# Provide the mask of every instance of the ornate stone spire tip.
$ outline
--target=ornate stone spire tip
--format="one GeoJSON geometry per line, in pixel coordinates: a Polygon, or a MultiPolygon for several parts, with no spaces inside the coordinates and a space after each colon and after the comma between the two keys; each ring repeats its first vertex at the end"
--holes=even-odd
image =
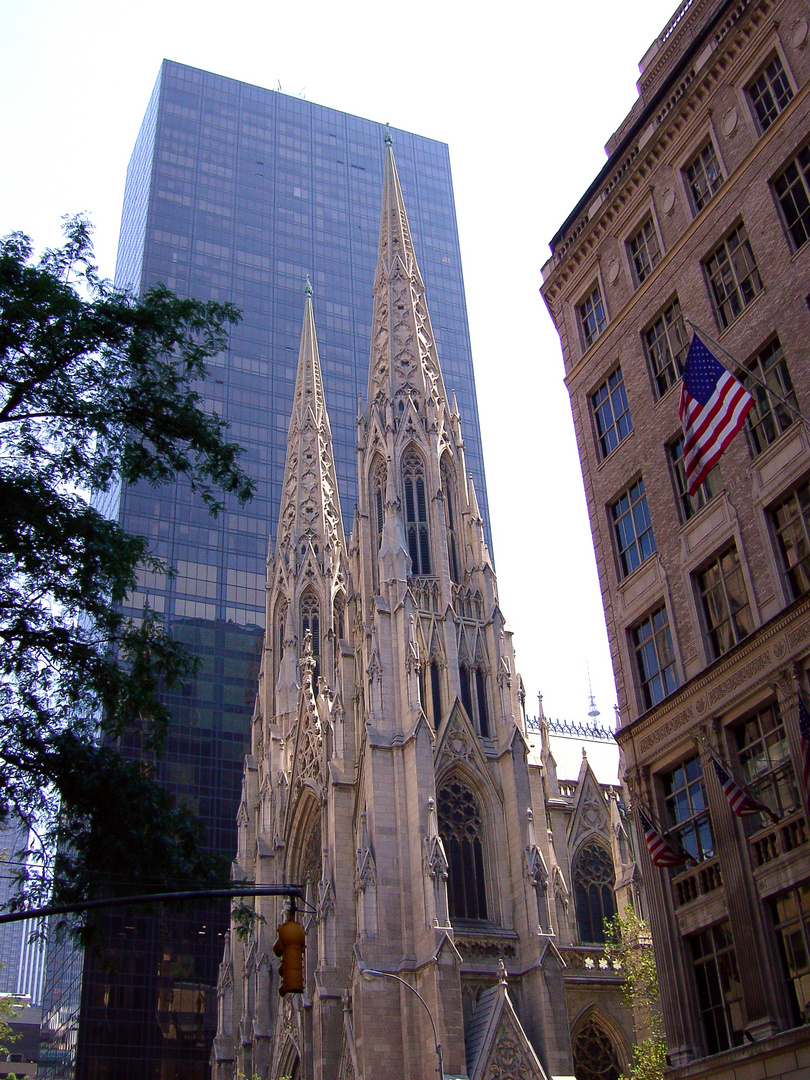
{"type": "Polygon", "coordinates": [[[393,146],[393,140],[389,124],[386,122],[384,132],[384,142],[386,146],[393,146]]]}
{"type": "Polygon", "coordinates": [[[305,280],[305,296],[311,298],[313,295],[314,290],[308,273],[305,280]]]}

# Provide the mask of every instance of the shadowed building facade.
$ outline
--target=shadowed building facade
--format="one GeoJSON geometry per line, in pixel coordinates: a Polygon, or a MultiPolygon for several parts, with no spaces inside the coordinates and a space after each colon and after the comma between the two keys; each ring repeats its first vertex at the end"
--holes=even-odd
{"type": "Polygon", "coordinates": [[[672,1077],[805,1076],[810,1068],[810,846],[803,772],[810,731],[800,731],[799,698],[808,699],[810,659],[810,366],[810,11],[804,0],[691,0],[681,6],[642,60],[638,101],[607,144],[608,161],[551,242],[552,254],[543,271],[543,296],[560,336],[588,501],[620,705],[618,737],[632,800],[655,818],[673,846],[687,851],[694,863],[667,870],[653,866],[641,839],[645,892],[657,955],[672,1077]],[[746,425],[693,496],[686,489],[679,411],[681,377],[692,328],[756,398],[746,425]],[[739,817],[732,812],[715,760],[772,812],[739,817]]]}

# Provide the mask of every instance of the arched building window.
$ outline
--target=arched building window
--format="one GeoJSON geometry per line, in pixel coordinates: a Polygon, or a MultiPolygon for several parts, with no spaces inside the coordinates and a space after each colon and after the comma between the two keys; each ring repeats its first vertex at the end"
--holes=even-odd
{"type": "Polygon", "coordinates": [[[429,665],[430,675],[431,701],[434,727],[438,728],[439,723],[441,722],[442,714],[441,677],[438,661],[432,658],[429,665]]]}
{"type": "Polygon", "coordinates": [[[461,700],[463,705],[475,728],[482,737],[489,737],[490,733],[488,701],[486,682],[486,673],[482,665],[471,667],[464,661],[459,668],[461,700]]]}
{"type": "Polygon", "coordinates": [[[582,846],[575,858],[573,876],[576,916],[579,938],[581,943],[600,944],[605,942],[604,923],[615,915],[615,898],[614,894],[615,874],[612,858],[608,850],[594,839],[582,846]]]}
{"type": "Polygon", "coordinates": [[[412,562],[412,573],[416,576],[429,576],[431,572],[430,550],[427,507],[425,470],[422,462],[416,451],[409,451],[403,461],[403,482],[405,513],[405,527],[408,549],[412,562]]]}
{"type": "Polygon", "coordinates": [[[372,536],[375,551],[379,550],[381,544],[384,522],[384,512],[387,476],[386,464],[378,457],[373,464],[370,476],[370,512],[372,528],[372,536]]]}
{"type": "Polygon", "coordinates": [[[441,465],[441,480],[443,496],[450,576],[453,583],[460,584],[460,571],[458,555],[457,516],[456,510],[455,489],[450,468],[447,460],[443,459],[441,465]]]}
{"type": "Polygon", "coordinates": [[[448,906],[451,919],[487,919],[487,909],[483,850],[483,823],[478,803],[472,791],[457,779],[452,779],[442,786],[437,797],[438,827],[448,860],[448,906]]]}
{"type": "Polygon", "coordinates": [[[573,1063],[576,1080],[619,1080],[621,1070],[615,1048],[610,1038],[594,1018],[590,1015],[578,1030],[572,1040],[573,1063]]]}
{"type": "Polygon", "coordinates": [[[312,651],[315,662],[315,668],[313,674],[313,683],[316,687],[320,671],[320,606],[316,595],[309,590],[304,595],[301,601],[301,641],[302,647],[306,631],[310,631],[312,638],[312,651]]]}

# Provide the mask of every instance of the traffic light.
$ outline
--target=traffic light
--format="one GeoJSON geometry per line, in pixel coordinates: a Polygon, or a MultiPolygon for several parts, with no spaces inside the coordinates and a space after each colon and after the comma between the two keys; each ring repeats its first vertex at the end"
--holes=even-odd
{"type": "Polygon", "coordinates": [[[280,971],[281,977],[279,991],[280,995],[303,992],[303,954],[305,947],[305,933],[302,926],[290,914],[286,922],[277,927],[278,937],[273,949],[274,954],[281,958],[280,971]]]}

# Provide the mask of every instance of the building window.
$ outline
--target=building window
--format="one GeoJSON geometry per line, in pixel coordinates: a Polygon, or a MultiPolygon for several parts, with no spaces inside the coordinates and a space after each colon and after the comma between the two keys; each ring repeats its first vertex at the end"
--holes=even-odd
{"type": "Polygon", "coordinates": [[[463,705],[475,728],[482,737],[488,738],[490,734],[489,729],[488,701],[486,687],[486,674],[482,665],[471,667],[464,661],[459,668],[461,699],[463,705]]]}
{"type": "Polygon", "coordinates": [[[439,834],[444,845],[448,861],[448,906],[451,919],[487,919],[487,911],[483,851],[483,831],[481,814],[474,794],[458,780],[452,780],[440,789],[437,800],[439,834]]]}
{"type": "Polygon", "coordinates": [[[315,668],[313,672],[313,685],[317,687],[317,680],[320,673],[320,636],[319,603],[314,593],[308,591],[301,600],[301,642],[302,648],[307,630],[312,634],[312,652],[315,663],[315,668]]]}
{"type": "Polygon", "coordinates": [[[580,943],[603,944],[605,940],[604,923],[615,915],[615,873],[612,859],[608,850],[596,841],[589,841],[576,856],[573,869],[574,890],[577,926],[580,943]]]}
{"type": "Polygon", "coordinates": [[[630,256],[636,285],[640,285],[650,274],[660,260],[661,250],[657,234],[651,217],[648,217],[637,232],[628,242],[628,249],[630,256]]]}
{"type": "Polygon", "coordinates": [[[732,230],[706,259],[704,265],[711,297],[719,325],[724,329],[734,320],[763,288],[745,226],[741,223],[732,230]]]}
{"type": "Polygon", "coordinates": [[[712,656],[715,660],[740,642],[752,632],[754,626],[737,548],[733,546],[719,555],[696,576],[707,633],[712,647],[712,656]]]}
{"type": "Polygon", "coordinates": [[[375,545],[375,551],[380,549],[384,524],[384,514],[386,479],[386,466],[380,461],[373,472],[371,485],[372,491],[372,514],[375,545]]]}
{"type": "MultiPolygon", "coordinates": [[[[734,733],[738,759],[745,784],[756,798],[780,816],[798,808],[799,801],[786,733],[777,702],[773,702],[763,707],[736,727],[734,733]]],[[[751,831],[765,826],[771,819],[761,813],[747,818],[751,831]]]]}
{"type": "Polygon", "coordinates": [[[601,458],[607,457],[625,437],[632,432],[632,423],[621,367],[617,367],[608,378],[591,397],[591,405],[596,427],[599,449],[601,458]]]}
{"type": "Polygon", "coordinates": [[[770,514],[784,570],[787,577],[793,600],[810,591],[810,483],[805,482],[777,505],[770,514]]]}
{"type": "Polygon", "coordinates": [[[656,550],[644,487],[643,479],[639,479],[610,506],[617,548],[621,577],[627,576],[656,550]]]}
{"type": "Polygon", "coordinates": [[[651,371],[656,399],[662,397],[672,385],[681,379],[689,344],[686,328],[682,318],[679,302],[676,298],[656,319],[643,335],[645,351],[651,371]]]}
{"type": "Polygon", "coordinates": [[[680,435],[666,447],[681,520],[685,523],[721,490],[722,484],[719,465],[714,465],[694,495],[689,495],[683,456],[684,436],[680,435]]]}
{"type": "Polygon", "coordinates": [[[458,555],[457,520],[455,500],[455,489],[450,468],[446,460],[443,460],[441,466],[441,477],[448,551],[449,569],[451,581],[456,584],[460,584],[460,573],[458,555]]]}
{"type": "Polygon", "coordinates": [[[710,139],[693,159],[686,166],[683,171],[693,211],[696,215],[708,204],[723,183],[723,177],[713,143],[710,139]]]}
{"type": "Polygon", "coordinates": [[[699,757],[693,756],[663,777],[663,783],[668,819],[672,827],[670,833],[685,851],[698,863],[714,856],[713,839],[703,784],[701,763],[699,757]]]}
{"type": "Polygon", "coordinates": [[[789,992],[794,1008],[794,1018],[797,1024],[810,1023],[810,883],[804,883],[776,897],[773,903],[773,914],[776,933],[782,955],[789,992]]]}
{"type": "Polygon", "coordinates": [[[745,365],[754,378],[747,378],[744,370],[741,374],[741,379],[755,399],[755,406],[748,415],[746,428],[752,453],[758,455],[791,425],[794,416],[783,400],[796,408],[796,399],[787,365],[778,337],[745,365]]]}
{"type": "Polygon", "coordinates": [[[693,965],[708,1054],[714,1054],[743,1044],[743,1012],[742,989],[729,923],[724,921],[689,937],[693,965]]]}
{"type": "Polygon", "coordinates": [[[773,188],[787,229],[789,233],[794,250],[800,248],[810,237],[810,143],[803,148],[773,183],[773,188]]]}
{"type": "Polygon", "coordinates": [[[645,710],[651,708],[678,687],[676,666],[666,608],[663,605],[631,629],[631,638],[634,650],[640,696],[645,710]]]}
{"type": "Polygon", "coordinates": [[[442,718],[442,708],[441,679],[439,665],[436,659],[432,659],[429,666],[430,674],[431,700],[433,717],[432,716],[434,728],[438,728],[442,718]]]}
{"type": "Polygon", "coordinates": [[[589,1017],[585,1023],[578,1029],[572,1040],[572,1052],[576,1080],[619,1080],[621,1070],[615,1049],[609,1037],[593,1017],[589,1017]]]}
{"type": "Polygon", "coordinates": [[[793,97],[793,91],[789,83],[779,56],[772,58],[760,71],[746,89],[757,120],[760,132],[764,132],[787,106],[793,97]]]}
{"type": "Polygon", "coordinates": [[[731,546],[695,576],[713,658],[718,658],[752,632],[753,621],[738,554],[735,546],[731,546]]]}
{"type": "Polygon", "coordinates": [[[577,311],[585,348],[589,348],[606,327],[606,317],[604,304],[598,281],[584,302],[578,306],[577,311]]]}
{"type": "Polygon", "coordinates": [[[412,573],[416,576],[429,576],[431,571],[425,475],[423,463],[417,454],[411,450],[406,456],[403,463],[403,483],[405,499],[405,529],[409,552],[412,562],[412,573]]]}

